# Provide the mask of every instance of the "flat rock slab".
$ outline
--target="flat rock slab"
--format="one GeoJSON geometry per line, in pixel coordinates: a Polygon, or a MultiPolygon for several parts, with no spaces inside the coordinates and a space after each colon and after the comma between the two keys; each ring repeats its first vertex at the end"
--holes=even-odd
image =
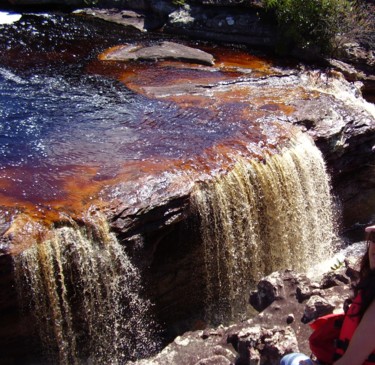
{"type": "Polygon", "coordinates": [[[113,48],[102,56],[101,60],[121,61],[150,60],[154,61],[163,60],[176,60],[206,65],[214,65],[214,57],[210,54],[201,50],[190,47],[180,44],[166,41],[152,46],[130,45],[124,45],[113,48]]]}
{"type": "Polygon", "coordinates": [[[98,18],[107,21],[119,24],[128,27],[132,27],[138,30],[143,32],[147,31],[145,27],[145,16],[137,12],[129,10],[109,9],[102,9],[88,8],[86,9],[80,9],[75,11],[73,14],[90,16],[98,18]]]}

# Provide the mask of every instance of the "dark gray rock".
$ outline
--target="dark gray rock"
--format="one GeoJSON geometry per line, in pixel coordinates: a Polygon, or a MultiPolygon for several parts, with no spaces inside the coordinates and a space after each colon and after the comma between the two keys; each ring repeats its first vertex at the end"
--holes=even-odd
{"type": "Polygon", "coordinates": [[[330,59],[329,62],[331,66],[343,73],[348,80],[353,81],[361,81],[363,85],[362,91],[366,98],[373,103],[375,102],[375,77],[374,73],[375,59],[375,50],[370,48],[366,49],[358,44],[356,41],[342,45],[341,50],[340,59],[330,59]]]}
{"type": "MultiPolygon", "coordinates": [[[[190,5],[178,6],[169,1],[153,1],[146,2],[126,1],[120,3],[108,3],[108,9],[85,9],[78,12],[128,26],[134,26],[138,29],[144,31],[161,30],[165,33],[185,35],[194,38],[223,42],[240,43],[255,46],[265,46],[270,47],[274,46],[276,38],[276,26],[267,21],[264,11],[255,1],[247,4],[236,4],[232,1],[224,5],[222,1],[219,7],[216,3],[202,4],[194,3],[190,5]],[[133,11],[133,13],[128,13],[125,9],[133,11]],[[116,7],[116,9],[109,8],[116,7]]],[[[23,0],[16,0],[22,3],[23,0]]]]}
{"type": "Polygon", "coordinates": [[[316,295],[313,295],[308,301],[305,306],[303,316],[301,320],[303,323],[307,323],[318,318],[319,317],[332,313],[336,306],[320,296],[316,295]]]}
{"type": "Polygon", "coordinates": [[[260,312],[264,310],[276,300],[282,300],[283,298],[296,297],[297,293],[297,288],[306,286],[310,287],[310,280],[305,276],[297,274],[287,269],[282,275],[278,272],[273,273],[260,281],[257,285],[257,290],[250,293],[250,303],[256,310],[260,312]]]}
{"type": "Polygon", "coordinates": [[[322,279],[320,286],[323,289],[327,289],[336,286],[344,284],[349,284],[350,280],[347,276],[341,273],[331,272],[326,274],[325,274],[322,279]]]}

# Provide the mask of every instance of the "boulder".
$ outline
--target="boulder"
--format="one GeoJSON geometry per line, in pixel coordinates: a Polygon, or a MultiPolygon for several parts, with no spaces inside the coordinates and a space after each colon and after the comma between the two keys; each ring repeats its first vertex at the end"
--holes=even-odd
{"type": "MultiPolygon", "coordinates": [[[[366,48],[362,46],[357,42],[352,41],[352,42],[343,44],[340,48],[341,50],[340,59],[328,59],[330,65],[344,74],[347,79],[351,81],[359,81],[363,83],[362,91],[367,100],[371,101],[373,104],[375,101],[375,77],[374,73],[375,59],[375,50],[370,48],[369,46],[366,48]]],[[[372,9],[375,9],[374,4],[372,9]]]]}
{"type": "Polygon", "coordinates": [[[301,287],[311,287],[310,281],[306,276],[294,273],[293,271],[287,270],[282,274],[278,272],[273,273],[258,282],[257,286],[257,290],[250,293],[250,303],[256,310],[260,312],[276,301],[291,297],[295,297],[297,294],[297,290],[301,287]]]}
{"type": "Polygon", "coordinates": [[[349,277],[341,273],[331,272],[324,275],[321,281],[320,287],[323,289],[327,289],[336,286],[344,284],[349,284],[350,280],[349,277]]]}
{"type": "Polygon", "coordinates": [[[320,296],[316,295],[313,295],[308,301],[305,306],[303,317],[302,316],[301,320],[303,323],[307,323],[325,315],[332,313],[335,307],[336,306],[320,296]]]}
{"type": "Polygon", "coordinates": [[[214,57],[208,53],[196,48],[189,47],[178,43],[165,41],[158,44],[147,46],[138,45],[136,44],[119,46],[109,50],[101,55],[100,59],[104,61],[126,61],[149,60],[153,61],[166,60],[177,60],[194,63],[208,65],[214,65],[214,57]]]}
{"type": "Polygon", "coordinates": [[[128,27],[132,27],[140,31],[145,32],[150,27],[146,27],[145,15],[141,13],[130,10],[108,9],[104,9],[88,8],[74,11],[74,14],[81,15],[90,16],[94,17],[122,25],[128,27]]]}
{"type": "Polygon", "coordinates": [[[266,328],[258,326],[253,326],[249,327],[243,326],[240,331],[233,334],[229,334],[227,341],[232,344],[238,352],[236,364],[240,365],[251,364],[279,364],[281,357],[287,353],[299,351],[297,338],[295,332],[289,327],[280,327],[276,326],[271,328],[266,328]]]}

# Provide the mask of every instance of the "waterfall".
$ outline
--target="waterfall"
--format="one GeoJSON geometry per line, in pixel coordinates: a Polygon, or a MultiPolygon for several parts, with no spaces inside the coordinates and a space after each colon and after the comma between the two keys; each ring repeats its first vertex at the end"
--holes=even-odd
{"type": "Polygon", "coordinates": [[[48,364],[72,365],[85,364],[124,364],[127,360],[150,354],[158,345],[155,339],[156,327],[149,316],[150,303],[138,294],[142,287],[139,273],[130,261],[113,234],[109,233],[104,217],[99,216],[95,219],[91,218],[91,228],[65,227],[57,228],[51,232],[46,240],[29,248],[15,258],[15,271],[20,297],[25,304],[25,310],[32,311],[48,364]]]}
{"type": "MultiPolygon", "coordinates": [[[[191,196],[193,209],[191,219],[198,217],[201,237],[205,278],[205,308],[207,321],[212,324],[225,323],[246,314],[249,290],[262,276],[278,269],[289,268],[304,271],[331,254],[334,235],[333,207],[329,180],[321,154],[307,134],[299,133],[290,143],[289,147],[272,154],[265,152],[264,159],[259,160],[238,156],[232,169],[209,180],[197,183],[191,196]]],[[[123,364],[130,360],[146,356],[158,348],[156,325],[149,316],[150,303],[141,297],[142,284],[140,275],[109,228],[105,217],[98,213],[89,212],[83,220],[85,224],[79,227],[74,222],[69,226],[53,228],[40,243],[34,245],[15,257],[15,274],[20,296],[26,304],[25,309],[34,313],[35,323],[49,364],[71,365],[90,364],[123,364]]]]}
{"type": "Polygon", "coordinates": [[[225,175],[216,177],[213,181],[201,183],[193,196],[193,204],[201,221],[201,231],[204,248],[204,256],[206,275],[206,313],[208,321],[215,323],[222,323],[229,318],[235,318],[237,313],[243,313],[246,307],[250,287],[264,275],[283,268],[292,268],[303,271],[331,254],[334,235],[333,209],[329,180],[321,154],[311,139],[307,135],[300,133],[291,143],[291,147],[283,150],[278,154],[266,156],[264,161],[249,160],[239,156],[233,169],[225,175]]]}

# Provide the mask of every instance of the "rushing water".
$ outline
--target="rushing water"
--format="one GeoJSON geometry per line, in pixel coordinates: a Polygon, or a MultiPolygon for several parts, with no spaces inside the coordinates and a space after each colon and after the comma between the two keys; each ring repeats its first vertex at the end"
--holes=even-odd
{"type": "Polygon", "coordinates": [[[150,303],[140,296],[142,285],[140,276],[137,270],[132,264],[113,234],[109,233],[105,218],[90,216],[93,231],[81,230],[76,227],[64,227],[50,232],[50,237],[41,244],[35,245],[15,258],[15,266],[20,299],[24,305],[24,309],[32,311],[43,344],[45,360],[50,364],[55,363],[63,365],[84,364],[123,364],[128,360],[148,355],[158,349],[157,328],[150,316],[150,303]]]}
{"type": "Polygon", "coordinates": [[[263,276],[277,270],[287,267],[304,272],[307,266],[317,265],[322,259],[331,256],[333,249],[334,220],[329,178],[325,170],[325,165],[320,152],[307,136],[300,135],[291,147],[274,156],[269,156],[264,163],[239,159],[234,169],[225,176],[218,178],[215,182],[201,185],[194,195],[195,204],[202,221],[201,227],[205,251],[206,278],[207,282],[206,312],[209,320],[220,324],[227,318],[232,318],[241,314],[246,307],[247,298],[243,293],[249,291],[250,286],[263,276]]]}

